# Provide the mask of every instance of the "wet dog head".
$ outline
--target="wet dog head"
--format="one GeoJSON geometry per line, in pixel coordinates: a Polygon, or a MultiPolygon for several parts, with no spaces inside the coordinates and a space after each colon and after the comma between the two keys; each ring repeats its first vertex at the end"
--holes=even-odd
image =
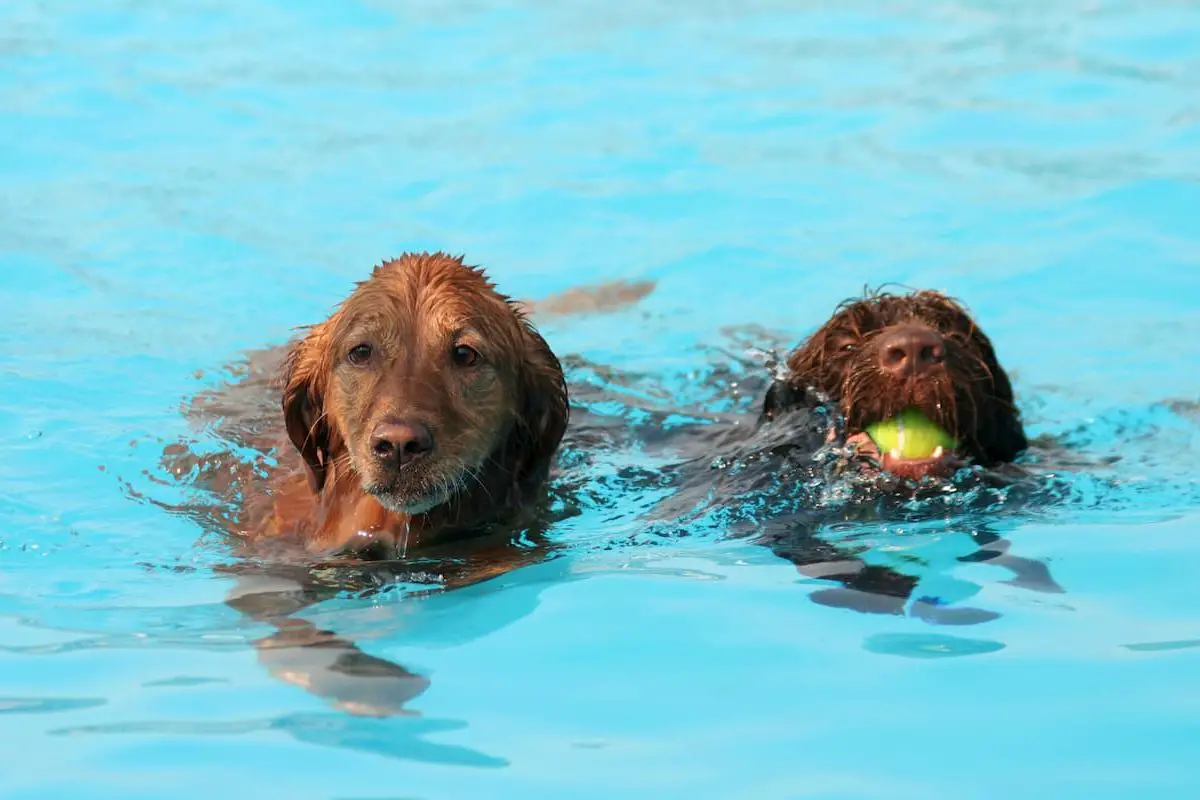
{"type": "Polygon", "coordinates": [[[873,446],[865,431],[870,425],[896,417],[904,408],[915,407],[957,440],[956,452],[938,453],[936,458],[908,459],[876,453],[887,469],[912,478],[941,471],[965,456],[985,466],[1013,461],[1027,444],[1009,379],[997,360],[991,342],[960,304],[937,292],[923,291],[902,295],[881,293],[844,303],[824,325],[788,357],[786,378],[771,388],[763,412],[770,418],[804,398],[835,405],[844,417],[848,440],[869,449],[873,446]]]}
{"type": "Polygon", "coordinates": [[[304,458],[314,492],[329,491],[329,479],[354,482],[388,510],[416,515],[474,494],[498,506],[513,500],[508,495],[542,480],[567,423],[567,394],[559,362],[516,306],[497,292],[482,272],[442,253],[403,256],[378,266],[327,321],[313,327],[294,348],[285,367],[283,409],[289,438],[304,458]]]}

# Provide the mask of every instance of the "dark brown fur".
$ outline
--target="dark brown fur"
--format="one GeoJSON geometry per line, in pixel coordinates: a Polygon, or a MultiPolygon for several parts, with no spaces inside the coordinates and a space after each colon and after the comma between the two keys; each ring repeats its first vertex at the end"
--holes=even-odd
{"type": "Polygon", "coordinates": [[[893,417],[905,407],[915,405],[959,441],[959,453],[986,467],[1011,462],[1028,446],[1008,375],[999,363],[989,339],[960,304],[933,290],[901,295],[878,293],[843,303],[829,320],[786,358],[787,375],[768,392],[763,413],[771,419],[792,406],[830,403],[845,416],[845,434],[861,433],[868,424],[893,417]],[[900,325],[923,327],[939,333],[945,345],[944,361],[924,374],[898,378],[880,368],[879,340],[900,325]]]}

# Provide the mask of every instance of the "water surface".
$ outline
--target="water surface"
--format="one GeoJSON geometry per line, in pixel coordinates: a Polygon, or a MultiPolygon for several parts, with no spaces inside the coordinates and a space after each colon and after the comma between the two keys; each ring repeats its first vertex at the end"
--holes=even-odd
{"type": "Polygon", "coordinates": [[[0,793],[7,797],[291,796],[296,797],[933,797],[1196,795],[1200,621],[1200,505],[1197,346],[1200,335],[1200,11],[1182,2],[951,2],[549,4],[480,2],[237,3],[62,2],[0,6],[0,413],[0,793]],[[820,532],[919,579],[915,597],[990,612],[991,621],[948,626],[919,613],[868,614],[815,601],[828,587],[754,542],[698,523],[693,536],[656,536],[643,516],[656,497],[621,470],[662,464],[639,447],[565,454],[594,502],[555,532],[566,554],[470,589],[417,597],[398,591],[328,600],[305,615],[429,681],[405,717],[356,718],[267,673],[250,643],[266,632],[225,606],[224,549],[193,521],[131,498],[124,484],[169,503],[175,490],[151,482],[163,444],[191,434],[179,405],[247,350],[285,342],[295,326],[319,320],[381,258],[425,246],[466,253],[514,296],[536,298],[592,280],[656,279],[658,290],[632,312],[545,324],[556,352],[646,375],[641,398],[591,409],[633,423],[645,407],[751,412],[756,398],[735,393],[750,343],[799,341],[843,298],[885,281],[946,290],[969,303],[1012,371],[1031,434],[1064,437],[1089,458],[1122,460],[1069,475],[1067,499],[1005,513],[852,522],[820,532]],[[970,560],[983,521],[1021,557],[1044,564],[1063,592],[1034,591],[997,564],[970,560]]]}

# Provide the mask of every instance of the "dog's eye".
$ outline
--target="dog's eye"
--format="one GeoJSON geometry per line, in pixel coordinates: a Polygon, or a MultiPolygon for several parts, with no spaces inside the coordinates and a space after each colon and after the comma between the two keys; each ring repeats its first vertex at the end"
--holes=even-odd
{"type": "Polygon", "coordinates": [[[854,351],[857,347],[857,340],[850,338],[846,338],[835,341],[835,348],[837,352],[844,353],[849,353],[854,351]]]}
{"type": "Polygon", "coordinates": [[[370,358],[372,354],[372,347],[368,344],[363,343],[357,345],[348,351],[347,358],[350,363],[359,366],[365,364],[370,358]]]}
{"type": "Polygon", "coordinates": [[[474,349],[465,345],[456,345],[452,351],[452,359],[457,366],[464,367],[469,367],[475,365],[479,359],[479,353],[474,349]]]}

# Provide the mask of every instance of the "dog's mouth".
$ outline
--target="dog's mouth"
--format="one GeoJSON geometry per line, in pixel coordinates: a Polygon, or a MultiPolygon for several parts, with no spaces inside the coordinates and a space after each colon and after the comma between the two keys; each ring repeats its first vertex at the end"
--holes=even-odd
{"type": "Polygon", "coordinates": [[[457,483],[455,477],[440,476],[429,470],[422,470],[420,475],[410,468],[402,468],[398,474],[378,476],[373,480],[363,480],[363,490],[374,498],[387,510],[412,516],[426,513],[447,502],[453,494],[453,488],[457,483]]]}
{"type": "Polygon", "coordinates": [[[414,516],[426,513],[448,501],[452,493],[446,488],[441,486],[435,487],[423,492],[414,492],[392,486],[369,485],[364,488],[366,492],[374,497],[383,506],[390,511],[414,516]]]}
{"type": "Polygon", "coordinates": [[[885,471],[901,477],[917,480],[928,477],[949,477],[965,462],[957,450],[957,443],[952,436],[915,407],[909,406],[894,417],[864,425],[862,429],[848,436],[846,442],[855,455],[885,471]]]}

